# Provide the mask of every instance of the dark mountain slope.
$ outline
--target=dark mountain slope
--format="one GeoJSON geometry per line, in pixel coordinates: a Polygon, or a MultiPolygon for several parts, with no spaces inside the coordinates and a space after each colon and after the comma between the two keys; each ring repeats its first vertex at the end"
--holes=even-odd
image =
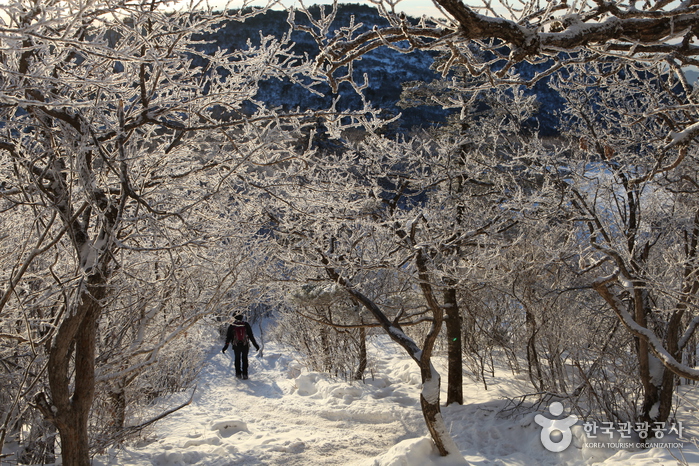
{"type": "MultiPolygon", "coordinates": [[[[374,106],[382,109],[387,116],[403,114],[398,130],[441,123],[452,110],[447,111],[435,106],[422,106],[414,108],[401,108],[397,106],[402,90],[401,83],[408,81],[431,81],[439,77],[431,68],[434,55],[428,52],[418,51],[406,55],[388,48],[380,48],[371,52],[355,63],[355,76],[361,77],[366,74],[369,87],[364,91],[366,97],[374,106]]],[[[245,49],[248,43],[259,46],[261,36],[273,36],[278,38],[289,31],[286,11],[270,11],[265,14],[254,17],[242,24],[232,22],[224,24],[216,36],[205,38],[211,42],[201,49],[212,52],[219,48],[230,48],[245,49]]],[[[257,98],[273,107],[311,109],[328,107],[337,96],[332,95],[328,86],[321,90],[326,96],[321,97],[289,82],[270,80],[262,85],[257,98]]],[[[353,4],[342,4],[339,9],[335,22],[337,28],[349,24],[353,16],[355,24],[363,22],[363,30],[387,24],[375,9],[368,6],[353,4]]],[[[555,124],[554,111],[561,106],[561,98],[547,87],[546,82],[541,82],[528,91],[536,94],[541,106],[537,119],[543,133],[554,132],[555,124]]],[[[314,57],[318,52],[316,44],[308,34],[296,30],[291,37],[295,43],[294,52],[314,57]]],[[[361,99],[348,83],[343,83],[339,89],[340,99],[338,109],[361,109],[361,99]]],[[[310,8],[315,15],[320,11],[318,6],[310,8]]],[[[303,21],[303,15],[297,14],[297,21],[303,21]]],[[[532,65],[524,64],[525,68],[532,65]]]]}

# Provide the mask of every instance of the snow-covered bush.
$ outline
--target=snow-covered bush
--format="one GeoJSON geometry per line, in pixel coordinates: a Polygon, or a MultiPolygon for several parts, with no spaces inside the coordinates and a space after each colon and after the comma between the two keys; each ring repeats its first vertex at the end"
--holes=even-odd
{"type": "Polygon", "coordinates": [[[363,378],[367,363],[366,345],[367,331],[360,319],[360,311],[341,288],[334,284],[324,285],[308,285],[300,287],[293,292],[286,307],[277,316],[276,326],[271,335],[278,341],[293,348],[301,357],[301,361],[309,370],[323,372],[345,380],[359,380],[363,378]]]}

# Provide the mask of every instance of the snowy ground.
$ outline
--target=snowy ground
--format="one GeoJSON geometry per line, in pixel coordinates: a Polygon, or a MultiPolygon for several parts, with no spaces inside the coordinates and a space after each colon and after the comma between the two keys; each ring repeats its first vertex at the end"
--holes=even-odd
{"type": "MultiPolygon", "coordinates": [[[[460,464],[436,456],[427,435],[418,401],[420,382],[418,370],[390,341],[380,338],[372,344],[372,374],[365,383],[348,383],[332,380],[323,374],[305,372],[289,351],[267,342],[264,357],[250,357],[250,380],[239,380],[234,377],[232,354],[222,354],[214,347],[202,371],[193,402],[160,422],[137,443],[124,446],[94,460],[93,465],[169,466],[174,465],[334,465],[419,466],[460,464]]],[[[572,444],[562,453],[552,453],[541,446],[541,428],[534,420],[535,413],[507,416],[503,412],[508,398],[532,391],[523,380],[504,372],[490,381],[488,390],[466,378],[464,405],[442,408],[446,423],[466,460],[473,465],[581,465],[601,462],[605,465],[676,465],[678,457],[688,464],[699,464],[699,448],[688,442],[683,451],[656,448],[634,451],[586,448],[582,426],[575,426],[572,444]]],[[[696,412],[696,393],[690,392],[680,413],[684,413],[685,438],[697,431],[699,420],[692,412],[696,412]]],[[[162,409],[185,402],[189,393],[162,399],[162,409]]],[[[543,408],[539,414],[550,416],[543,408]]],[[[675,441],[667,436],[665,442],[675,441]]]]}

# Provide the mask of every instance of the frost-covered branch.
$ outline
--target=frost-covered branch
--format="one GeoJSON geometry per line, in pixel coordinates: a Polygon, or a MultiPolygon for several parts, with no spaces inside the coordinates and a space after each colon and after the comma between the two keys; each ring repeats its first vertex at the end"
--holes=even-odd
{"type": "Polygon", "coordinates": [[[637,323],[631,315],[625,310],[625,306],[609,288],[610,280],[615,280],[615,277],[597,281],[592,286],[605,300],[627,328],[628,330],[648,344],[653,353],[662,363],[667,368],[677,375],[692,380],[699,380],[699,370],[683,364],[670,354],[660,341],[653,331],[637,323]]]}

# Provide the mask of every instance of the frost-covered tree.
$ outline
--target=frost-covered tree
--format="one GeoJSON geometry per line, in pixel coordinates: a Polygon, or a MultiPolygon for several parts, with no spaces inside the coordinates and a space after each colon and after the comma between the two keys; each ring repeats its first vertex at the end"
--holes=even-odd
{"type": "Polygon", "coordinates": [[[644,421],[665,422],[670,414],[676,376],[697,379],[697,370],[683,362],[696,328],[697,270],[696,184],[695,171],[696,144],[688,144],[680,123],[691,117],[695,109],[676,90],[682,85],[662,68],[631,66],[613,62],[583,66],[579,72],[557,82],[558,89],[566,97],[568,117],[565,134],[573,146],[555,150],[557,173],[548,172],[547,176],[566,196],[567,202],[558,206],[579,229],[580,237],[572,238],[581,246],[577,268],[588,276],[592,286],[637,339],[635,350],[639,366],[639,380],[643,387],[643,399],[639,418],[644,421]],[[674,132],[678,137],[668,141],[667,135],[674,132]],[[596,88],[589,85],[592,75],[596,88]]]}
{"type": "Polygon", "coordinates": [[[399,190],[385,199],[379,175],[397,169],[397,157],[409,144],[394,144],[386,140],[370,154],[348,151],[337,154],[324,154],[313,164],[299,164],[287,169],[285,181],[260,180],[273,198],[279,201],[266,207],[269,225],[277,250],[271,254],[288,264],[294,264],[296,280],[303,276],[318,281],[318,270],[343,289],[354,302],[363,307],[396,342],[403,347],[420,368],[423,384],[420,400],[428,428],[441,452],[459,452],[447,433],[439,408],[439,375],[431,364],[433,348],[443,322],[442,308],[438,307],[426,264],[426,251],[418,245],[416,233],[425,226],[417,213],[389,207],[391,197],[404,202],[399,190]],[[416,309],[395,308],[396,302],[387,295],[371,296],[376,270],[382,270],[393,275],[400,287],[393,292],[421,293],[421,306],[416,309]],[[421,318],[429,316],[428,330],[420,345],[403,331],[402,322],[421,318]]]}
{"type": "Polygon", "coordinates": [[[3,380],[0,445],[33,417],[27,415],[29,405],[39,409],[44,418],[58,430],[63,464],[89,465],[91,412],[96,397],[112,397],[112,424],[123,424],[123,395],[131,380],[146,377],[143,371],[166,353],[165,344],[184,337],[195,321],[214,310],[237,278],[237,271],[247,258],[222,256],[220,251],[250,246],[255,234],[244,199],[250,188],[244,179],[288,158],[303,115],[282,117],[254,100],[260,81],[277,77],[294,80],[308,68],[302,58],[293,56],[285,39],[262,38],[259,45],[250,44],[243,50],[216,50],[206,53],[206,38],[225,19],[238,22],[265,9],[230,11],[223,16],[201,11],[167,9],[167,2],[132,0],[109,2],[19,0],[0,4],[0,174],[2,285],[0,296],[0,342],[3,380]]]}
{"type": "Polygon", "coordinates": [[[521,222],[517,229],[524,239],[499,260],[499,269],[507,279],[486,281],[488,286],[495,286],[511,296],[524,311],[525,355],[534,388],[577,398],[585,391],[598,390],[588,409],[605,412],[609,418],[632,418],[652,422],[665,422],[670,414],[676,377],[697,378],[689,356],[694,353],[696,284],[695,258],[696,252],[694,161],[695,147],[682,129],[693,116],[692,96],[682,94],[682,82],[664,66],[629,65],[622,60],[594,61],[557,76],[553,85],[567,101],[559,138],[537,140],[529,138],[525,151],[513,151],[504,140],[497,143],[504,159],[512,159],[524,191],[507,193],[507,205],[519,207],[521,222]],[[624,390],[626,402],[616,403],[609,390],[624,390]],[[636,340],[632,347],[617,323],[623,323],[636,340]],[[635,379],[625,387],[614,386],[619,375],[635,379]],[[627,353],[634,354],[638,371],[632,370],[627,353]],[[594,320],[607,324],[595,329],[594,320]],[[642,395],[636,407],[636,392],[642,395]]]}
{"type": "MultiPolygon", "coordinates": [[[[259,180],[275,202],[265,206],[277,251],[270,254],[295,267],[288,275],[315,283],[321,271],[368,312],[390,337],[403,348],[420,367],[423,383],[421,398],[424,419],[441,454],[456,452],[451,440],[445,433],[439,403],[440,376],[430,361],[444,324],[445,309],[457,303],[455,291],[479,279],[476,271],[493,266],[499,248],[519,242],[515,229],[517,210],[511,208],[507,192],[521,192],[526,184],[518,182],[513,160],[505,158],[496,143],[516,135],[521,118],[503,107],[476,122],[469,131],[444,131],[409,139],[391,139],[370,131],[357,145],[337,153],[322,153],[311,162],[287,168],[284,180],[259,180]],[[373,293],[379,272],[390,277],[394,284],[378,296],[373,293]],[[426,321],[424,333],[407,331],[416,320],[426,321]]],[[[517,107],[525,117],[531,107],[525,97],[517,107]]],[[[524,150],[518,138],[511,138],[513,153],[524,150]]]]}
{"type": "MultiPolygon", "coordinates": [[[[610,211],[600,213],[599,225],[615,226],[608,237],[596,231],[604,229],[592,221],[588,238],[594,247],[619,269],[608,281],[595,282],[595,287],[614,311],[624,308],[618,300],[623,294],[612,292],[617,286],[628,291],[630,284],[640,284],[634,299],[636,328],[625,313],[617,312],[639,340],[639,359],[646,398],[643,418],[662,416],[667,412],[667,403],[659,401],[658,394],[671,385],[670,372],[689,378],[698,375],[682,364],[678,351],[692,334],[695,325],[689,324],[683,337],[665,336],[665,330],[653,331],[648,328],[649,306],[640,304],[648,298],[645,289],[649,281],[636,276],[634,270],[645,269],[644,245],[655,251],[662,251],[657,242],[638,237],[640,226],[654,215],[640,215],[650,184],[658,183],[660,178],[678,177],[688,183],[693,177],[679,174],[682,169],[692,171],[692,156],[699,133],[699,93],[686,77],[686,67],[698,64],[699,11],[695,2],[672,3],[663,1],[643,3],[601,2],[584,3],[552,2],[524,2],[517,8],[507,2],[470,4],[457,0],[434,0],[445,18],[413,20],[400,13],[400,2],[376,1],[389,26],[362,33],[358,24],[348,24],[329,35],[326,21],[316,21],[314,29],[304,28],[315,37],[321,50],[315,69],[326,76],[335,87],[347,81],[361,91],[363,81],[353,73],[353,62],[378,47],[390,47],[408,54],[416,49],[440,52],[443,58],[438,67],[446,79],[431,89],[442,89],[434,100],[445,106],[469,108],[474,89],[486,90],[494,86],[528,86],[555,75],[561,79],[558,89],[567,96],[578,117],[571,123],[587,136],[567,134],[595,153],[588,161],[612,164],[610,180],[617,176],[617,184],[605,188],[608,198],[592,197],[596,208],[610,211]],[[625,239],[626,253],[599,245],[617,235],[625,239]],[[666,369],[650,372],[649,350],[666,369]],[[454,79],[454,70],[466,70],[474,79],[454,79]],[[615,209],[621,220],[608,223],[615,209]],[[525,61],[535,66],[519,66],[525,61]],[[625,193],[617,199],[614,193],[625,193]]],[[[680,303],[668,323],[686,319],[693,292],[691,267],[686,266],[686,287],[676,286],[674,295],[680,303]]],[[[539,163],[521,159],[531,179],[554,183],[540,186],[536,190],[555,184],[548,175],[550,149],[541,147],[539,163]]],[[[693,253],[692,230],[685,229],[685,258],[676,264],[691,264],[693,253]]],[[[560,148],[554,151],[566,158],[570,153],[560,148]]],[[[671,192],[691,189],[675,184],[671,192]]],[[[568,170],[565,159],[554,167],[568,170]]],[[[592,175],[580,172],[581,181],[592,175]]],[[[587,206],[579,208],[584,212],[595,209],[587,206]]]]}

